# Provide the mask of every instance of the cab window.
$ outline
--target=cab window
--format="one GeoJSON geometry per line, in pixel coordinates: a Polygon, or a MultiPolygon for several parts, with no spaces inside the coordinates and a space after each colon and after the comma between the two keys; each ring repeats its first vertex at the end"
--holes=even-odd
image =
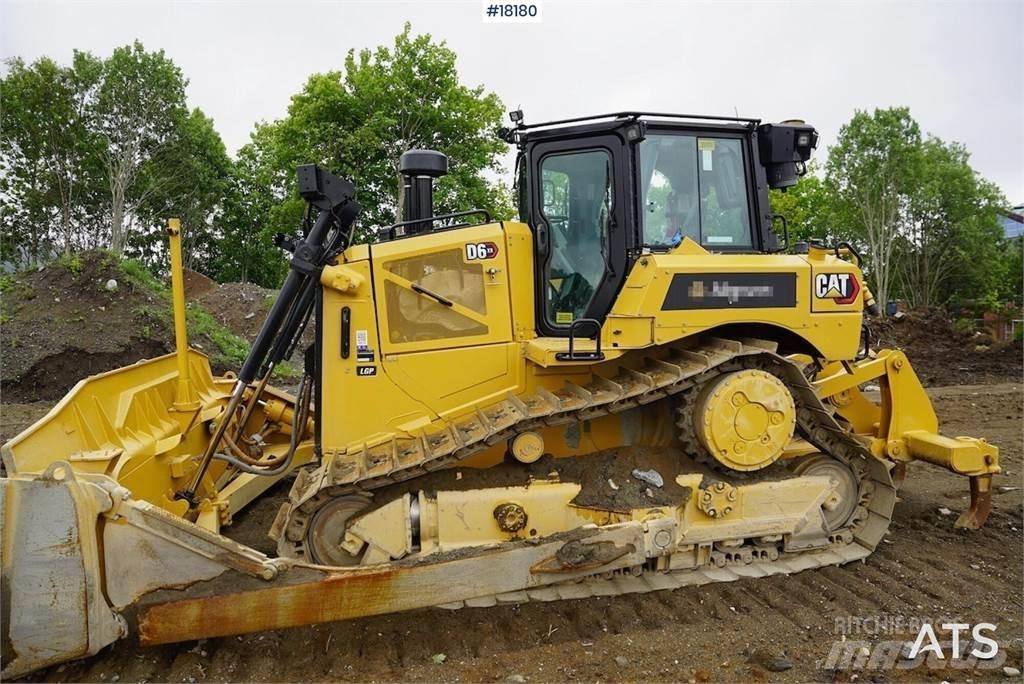
{"type": "Polygon", "coordinates": [[[741,141],[734,138],[663,134],[649,134],[639,145],[639,164],[641,195],[640,210],[644,245],[655,248],[672,248],[688,237],[708,248],[752,248],[752,237],[741,141]]]}

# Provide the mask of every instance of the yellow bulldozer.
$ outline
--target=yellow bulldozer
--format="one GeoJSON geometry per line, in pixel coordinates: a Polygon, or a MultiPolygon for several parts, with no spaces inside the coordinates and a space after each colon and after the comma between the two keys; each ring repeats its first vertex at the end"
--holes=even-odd
{"type": "Polygon", "coordinates": [[[903,352],[872,349],[863,316],[875,306],[853,245],[791,244],[784,217],[771,213],[768,190],[793,186],[818,142],[816,129],[797,120],[771,125],[750,119],[631,112],[527,125],[517,111],[502,137],[518,149],[516,184],[520,221],[495,221],[483,211],[434,214],[433,182],[447,172],[446,156],[426,149],[403,154],[401,220],[364,245],[352,240],[359,208],[354,185],[312,164],[298,168],[296,183],[309,208],[297,236],[278,240],[291,253],[289,274],[238,376],[213,377],[206,356],[188,348],[178,225],[168,222],[178,352],[82,380],[46,416],[4,446],[0,514],[2,533],[2,657],[4,678],[91,653],[123,637],[159,644],[436,606],[451,608],[617,595],[794,572],[866,558],[885,535],[908,462],[922,460],[968,477],[972,502],[957,524],[977,529],[988,516],[999,451],[982,439],[941,436],[928,398],[903,352]],[[230,539],[237,514],[285,477],[293,482],[270,530],[279,552],[273,557],[230,539]],[[310,323],[316,340],[304,353],[304,375],[293,395],[268,384],[275,367],[292,356],[310,323]]]}

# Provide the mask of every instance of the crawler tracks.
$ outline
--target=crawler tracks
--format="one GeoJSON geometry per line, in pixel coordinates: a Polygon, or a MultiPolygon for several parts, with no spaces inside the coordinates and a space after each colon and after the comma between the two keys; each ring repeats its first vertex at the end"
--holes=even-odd
{"type": "Polygon", "coordinates": [[[796,552],[784,552],[781,541],[776,547],[754,546],[752,539],[737,552],[716,548],[706,566],[664,573],[640,566],[617,573],[598,575],[577,581],[474,599],[445,607],[478,606],[636,593],[795,572],[862,559],[872,552],[889,526],[896,494],[886,465],[870,455],[818,397],[799,366],[776,353],[775,344],[761,340],[705,338],[693,344],[627,360],[611,379],[595,375],[585,386],[568,383],[555,393],[543,389],[528,397],[510,397],[452,424],[439,421],[420,437],[394,437],[382,443],[360,447],[326,461],[321,467],[300,474],[274,525],[281,555],[306,559],[305,538],[314,513],[336,497],[355,495],[398,482],[407,482],[428,472],[448,468],[492,445],[507,441],[522,431],[586,420],[658,401],[700,386],[720,373],[747,368],[760,368],[780,378],[792,392],[797,408],[798,432],[809,442],[850,469],[857,479],[857,502],[853,513],[842,527],[831,531],[829,547],[796,552]]]}

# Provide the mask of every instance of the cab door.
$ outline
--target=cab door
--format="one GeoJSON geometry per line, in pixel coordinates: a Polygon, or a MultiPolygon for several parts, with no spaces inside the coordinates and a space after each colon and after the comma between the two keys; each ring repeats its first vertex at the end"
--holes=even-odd
{"type": "Polygon", "coordinates": [[[627,262],[626,239],[626,211],[628,191],[626,181],[624,143],[618,135],[604,134],[586,138],[536,143],[531,150],[531,220],[535,233],[536,267],[537,325],[540,335],[556,336],[567,335],[574,320],[587,317],[602,322],[610,309],[625,277],[627,262]]]}

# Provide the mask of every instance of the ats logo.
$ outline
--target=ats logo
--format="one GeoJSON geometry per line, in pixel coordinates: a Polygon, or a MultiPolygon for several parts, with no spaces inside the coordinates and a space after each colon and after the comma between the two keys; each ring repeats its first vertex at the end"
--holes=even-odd
{"type": "Polygon", "coordinates": [[[465,245],[466,255],[466,259],[470,261],[475,260],[484,260],[494,258],[498,253],[498,246],[492,241],[478,243],[470,243],[465,245]]]}
{"type": "Polygon", "coordinates": [[[844,305],[853,303],[860,291],[859,281],[852,273],[832,273],[828,274],[822,273],[815,276],[814,292],[817,298],[834,300],[836,304],[844,305]]]}

